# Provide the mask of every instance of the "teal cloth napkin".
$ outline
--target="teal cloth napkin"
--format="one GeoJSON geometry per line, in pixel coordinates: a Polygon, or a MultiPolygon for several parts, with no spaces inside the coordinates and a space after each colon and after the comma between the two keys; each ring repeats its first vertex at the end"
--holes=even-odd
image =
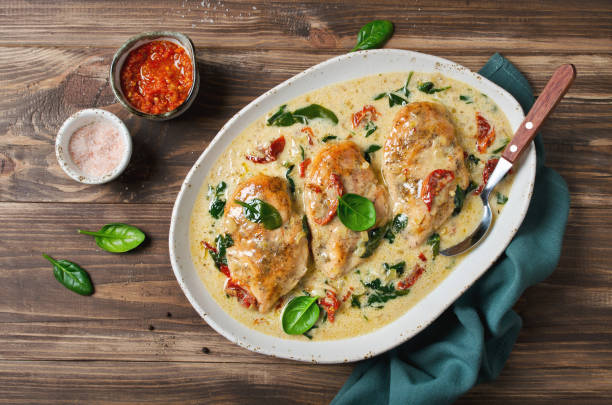
{"type": "MultiPolygon", "coordinates": [[[[478,383],[495,379],[502,370],[522,327],[522,320],[511,308],[525,289],[543,280],[553,272],[559,260],[563,236],[569,209],[569,193],[566,183],[558,173],[544,166],[544,154],[541,134],[535,140],[538,164],[534,192],[526,217],[518,232],[500,259],[438,319],[422,332],[403,345],[375,358],[359,363],[350,377],[334,399],[331,405],[361,404],[450,404],[478,383]]],[[[535,102],[532,89],[523,75],[506,59],[496,53],[479,72],[511,93],[527,112],[535,102]]]]}

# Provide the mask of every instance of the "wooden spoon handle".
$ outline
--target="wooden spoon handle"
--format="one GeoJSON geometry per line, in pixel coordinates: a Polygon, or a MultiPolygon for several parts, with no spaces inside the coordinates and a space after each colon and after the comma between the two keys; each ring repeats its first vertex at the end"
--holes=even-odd
{"type": "Polygon", "coordinates": [[[508,145],[503,152],[502,157],[513,163],[517,160],[523,151],[528,146],[535,136],[540,127],[565,94],[569,88],[576,76],[576,70],[573,64],[564,64],[556,70],[516,132],[513,139],[508,145]]]}

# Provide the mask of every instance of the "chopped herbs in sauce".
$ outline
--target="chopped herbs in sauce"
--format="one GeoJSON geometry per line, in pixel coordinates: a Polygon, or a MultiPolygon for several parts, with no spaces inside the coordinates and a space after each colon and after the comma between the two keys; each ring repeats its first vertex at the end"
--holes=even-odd
{"type": "Polygon", "coordinates": [[[465,95],[460,95],[459,99],[467,104],[471,104],[474,103],[474,102],[471,96],[465,95]]]}
{"type": "Polygon", "coordinates": [[[328,134],[329,135],[325,135],[322,139],[322,142],[327,143],[328,141],[337,139],[337,136],[328,134]]]}
{"type": "Polygon", "coordinates": [[[216,247],[212,247],[205,242],[205,245],[211,256],[216,267],[221,269],[221,266],[227,266],[226,251],[227,248],[233,246],[233,240],[229,234],[224,235],[220,234],[215,238],[215,243],[216,247]]]}
{"type": "Polygon", "coordinates": [[[360,256],[360,258],[365,258],[371,256],[382,241],[389,228],[390,222],[385,225],[368,231],[368,240],[365,242],[364,251],[360,256]]]}
{"type": "Polygon", "coordinates": [[[428,82],[421,83],[416,87],[422,92],[428,94],[433,94],[439,92],[444,91],[450,88],[452,86],[448,86],[441,88],[435,88],[435,86],[433,82],[428,81],[428,82]]]}
{"type": "Polygon", "coordinates": [[[224,208],[226,203],[224,196],[227,185],[223,180],[215,187],[209,184],[207,196],[210,201],[209,206],[209,213],[213,218],[218,219],[223,215],[224,208]]]}
{"type": "Polygon", "coordinates": [[[432,248],[432,252],[433,260],[439,254],[440,246],[440,236],[438,233],[434,233],[427,239],[427,244],[431,246],[432,248]]]}
{"type": "Polygon", "coordinates": [[[351,302],[351,307],[361,308],[360,297],[360,295],[352,295],[351,302]]]}

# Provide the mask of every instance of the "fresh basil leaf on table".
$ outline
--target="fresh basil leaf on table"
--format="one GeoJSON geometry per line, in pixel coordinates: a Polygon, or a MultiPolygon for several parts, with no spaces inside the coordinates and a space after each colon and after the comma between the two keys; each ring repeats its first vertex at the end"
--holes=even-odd
{"type": "Polygon", "coordinates": [[[246,203],[235,199],[235,203],[241,205],[244,209],[244,215],[249,220],[256,223],[262,223],[265,229],[272,230],[282,226],[282,217],[276,208],[262,200],[255,198],[246,203]]]}
{"type": "Polygon", "coordinates": [[[354,231],[364,231],[372,227],[376,221],[376,213],[374,205],[369,199],[358,195],[349,193],[350,194],[345,194],[339,198],[337,213],[340,220],[346,227],[354,231]]]}
{"type": "Polygon", "coordinates": [[[351,52],[361,50],[380,48],[387,42],[392,35],[394,30],[393,24],[387,20],[375,20],[368,23],[361,28],[358,34],[357,43],[351,52]]]}
{"type": "Polygon", "coordinates": [[[87,272],[77,264],[66,260],[56,260],[46,254],[41,255],[53,265],[53,274],[57,281],[58,281],[68,289],[81,295],[90,295],[94,292],[91,280],[87,272]]]}
{"type": "Polygon", "coordinates": [[[101,248],[109,252],[116,253],[121,253],[129,251],[140,245],[145,239],[145,234],[139,229],[133,226],[121,223],[112,223],[103,226],[98,232],[90,231],[78,230],[78,233],[93,236],[95,237],[96,244],[101,248]]]}
{"type": "Polygon", "coordinates": [[[320,310],[316,302],[319,297],[313,296],[300,296],[292,299],[285,308],[282,315],[282,326],[285,333],[292,335],[297,335],[302,334],[311,329],[319,318],[320,310]]]}

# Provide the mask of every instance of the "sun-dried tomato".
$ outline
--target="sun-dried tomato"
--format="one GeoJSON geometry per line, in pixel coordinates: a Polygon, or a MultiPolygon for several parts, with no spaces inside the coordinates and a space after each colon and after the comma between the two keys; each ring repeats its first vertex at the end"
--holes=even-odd
{"type": "MultiPolygon", "coordinates": [[[[330,201],[329,209],[326,216],[322,218],[313,218],[314,222],[320,225],[325,225],[329,223],[335,216],[337,212],[338,203],[338,199],[336,197],[330,201]]],[[[332,186],[336,188],[337,196],[340,197],[344,194],[345,191],[339,175],[332,173],[330,176],[330,182],[332,186]]],[[[316,185],[309,184],[309,188],[316,187],[320,190],[316,185]]]]}
{"type": "Polygon", "coordinates": [[[477,130],[477,148],[480,153],[485,153],[488,147],[492,144],[495,139],[495,129],[491,127],[488,121],[477,112],[476,114],[477,130]]]}
{"type": "Polygon", "coordinates": [[[478,195],[482,192],[488,181],[490,176],[494,170],[498,163],[499,159],[497,158],[495,159],[491,159],[486,162],[485,167],[483,171],[483,183],[479,186],[477,190],[474,191],[474,194],[478,195]]]}
{"type": "Polygon", "coordinates": [[[375,108],[370,105],[365,105],[362,110],[352,114],[352,122],[353,128],[357,128],[361,123],[364,118],[369,115],[369,120],[376,120],[379,114],[375,108]]]}
{"type": "Polygon", "coordinates": [[[257,306],[257,300],[243,287],[238,283],[231,279],[228,279],[225,286],[225,292],[229,295],[235,296],[241,304],[247,308],[249,308],[252,306],[257,306]]]}
{"type": "Polygon", "coordinates": [[[441,169],[436,169],[430,173],[424,181],[422,187],[420,197],[426,205],[430,212],[433,200],[438,193],[454,179],[454,174],[452,171],[441,169]]]}
{"type": "Polygon", "coordinates": [[[418,264],[416,264],[411,274],[404,280],[399,282],[397,286],[398,291],[399,290],[405,290],[409,288],[415,284],[425,270],[423,267],[418,264]]]}
{"type": "Polygon", "coordinates": [[[337,298],[335,293],[331,290],[327,290],[326,297],[319,299],[319,303],[327,313],[327,317],[330,322],[333,323],[335,319],[335,314],[340,306],[340,302],[337,298]]]}
{"type": "Polygon", "coordinates": [[[301,132],[303,132],[307,134],[309,145],[314,145],[313,139],[314,137],[314,133],[311,127],[305,127],[301,129],[301,132]]]}
{"type": "Polygon", "coordinates": [[[421,252],[418,256],[420,260],[422,260],[424,262],[428,261],[427,260],[426,256],[421,252]]]}
{"type": "Polygon", "coordinates": [[[311,162],[311,158],[307,158],[299,164],[299,174],[301,178],[305,177],[306,171],[308,166],[311,162]]]}
{"type": "Polygon", "coordinates": [[[263,154],[263,156],[257,156],[247,155],[245,158],[255,163],[267,163],[271,162],[276,161],[279,154],[284,150],[285,144],[285,140],[284,136],[281,136],[270,143],[269,147],[260,150],[263,154]]]}

